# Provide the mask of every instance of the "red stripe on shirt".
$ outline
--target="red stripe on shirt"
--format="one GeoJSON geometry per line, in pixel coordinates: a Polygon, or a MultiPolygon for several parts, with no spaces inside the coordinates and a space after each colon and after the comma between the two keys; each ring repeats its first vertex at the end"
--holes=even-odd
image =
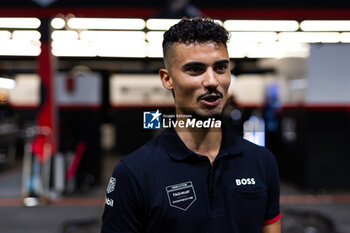
{"type": "Polygon", "coordinates": [[[281,219],[281,214],[278,214],[277,216],[269,220],[264,221],[263,224],[264,225],[268,225],[276,222],[281,219]]]}

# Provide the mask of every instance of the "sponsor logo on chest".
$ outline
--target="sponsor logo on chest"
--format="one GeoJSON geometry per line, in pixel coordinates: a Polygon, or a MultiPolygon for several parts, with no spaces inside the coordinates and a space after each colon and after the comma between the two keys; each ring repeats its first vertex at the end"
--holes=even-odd
{"type": "Polygon", "coordinates": [[[240,186],[251,185],[255,185],[256,183],[255,179],[253,178],[243,178],[241,179],[235,179],[236,186],[240,186]]]}
{"type": "Polygon", "coordinates": [[[167,194],[170,206],[176,208],[186,211],[196,200],[196,194],[193,185],[191,181],[186,182],[173,185],[167,186],[166,189],[167,194]]]}

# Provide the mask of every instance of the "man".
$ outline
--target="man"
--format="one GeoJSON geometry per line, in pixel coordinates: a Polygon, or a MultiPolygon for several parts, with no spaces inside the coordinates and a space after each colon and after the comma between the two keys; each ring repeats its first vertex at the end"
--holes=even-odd
{"type": "MultiPolygon", "coordinates": [[[[137,233],[141,232],[158,233],[234,233],[280,233],[279,190],[278,174],[274,156],[266,149],[255,145],[235,135],[232,131],[223,127],[181,127],[177,126],[173,129],[166,129],[158,136],[125,158],[116,166],[107,189],[106,204],[102,224],[102,233],[137,233]]],[[[225,29],[211,20],[197,18],[193,19],[184,19],[169,29],[164,35],[163,47],[165,68],[159,71],[163,86],[173,92],[176,114],[180,116],[191,116],[203,121],[219,118],[225,104],[230,83],[230,73],[229,58],[226,45],[229,35],[225,29]]]]}

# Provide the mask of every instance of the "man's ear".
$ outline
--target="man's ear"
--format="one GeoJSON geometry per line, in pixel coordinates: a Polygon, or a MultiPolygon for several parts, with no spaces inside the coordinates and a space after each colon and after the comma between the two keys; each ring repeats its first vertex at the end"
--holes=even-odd
{"type": "Polygon", "coordinates": [[[173,81],[170,75],[170,72],[166,69],[160,69],[159,72],[159,74],[162,84],[165,88],[169,90],[173,90],[173,81]]]}

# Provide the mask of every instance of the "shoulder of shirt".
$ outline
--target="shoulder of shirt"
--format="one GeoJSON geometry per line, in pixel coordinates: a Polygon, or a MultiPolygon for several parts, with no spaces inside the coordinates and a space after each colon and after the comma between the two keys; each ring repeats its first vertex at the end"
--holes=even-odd
{"type": "Polygon", "coordinates": [[[274,160],[274,156],[272,152],[267,148],[262,146],[260,146],[245,139],[239,136],[236,136],[235,139],[236,143],[238,143],[242,149],[243,154],[250,157],[254,157],[254,159],[273,160],[274,160]]]}
{"type": "Polygon", "coordinates": [[[154,138],[149,141],[145,144],[128,155],[126,156],[121,160],[124,164],[129,170],[142,169],[143,169],[150,166],[151,165],[156,162],[156,161],[159,157],[159,153],[157,153],[160,149],[161,148],[160,144],[160,140],[161,134],[154,138]]]}

